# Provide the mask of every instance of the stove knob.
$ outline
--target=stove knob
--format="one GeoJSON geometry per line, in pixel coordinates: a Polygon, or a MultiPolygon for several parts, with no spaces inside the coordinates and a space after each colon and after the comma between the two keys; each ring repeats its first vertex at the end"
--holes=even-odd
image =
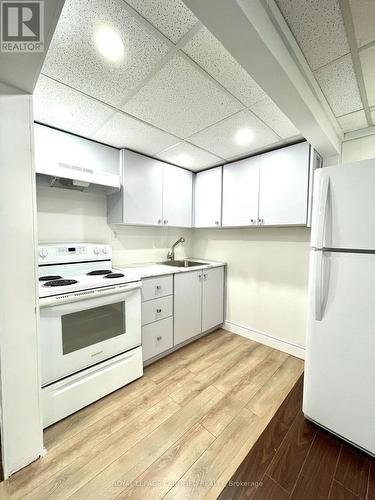
{"type": "Polygon", "coordinates": [[[104,255],[105,254],[108,254],[109,253],[109,249],[106,247],[104,247],[102,251],[104,255]]]}
{"type": "Polygon", "coordinates": [[[39,252],[39,256],[44,259],[44,258],[48,256],[48,251],[45,249],[41,249],[39,252]]]}
{"type": "Polygon", "coordinates": [[[97,247],[95,248],[94,249],[94,254],[99,255],[101,250],[99,249],[101,248],[97,247]]]}

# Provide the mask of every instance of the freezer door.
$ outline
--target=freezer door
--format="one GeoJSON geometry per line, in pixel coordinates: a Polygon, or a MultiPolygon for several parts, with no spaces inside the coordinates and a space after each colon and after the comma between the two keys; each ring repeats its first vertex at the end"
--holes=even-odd
{"type": "Polygon", "coordinates": [[[333,253],[312,251],[310,264],[308,339],[307,340],[303,410],[306,416],[339,435],[375,455],[375,255],[365,254],[333,253]]]}
{"type": "Polygon", "coordinates": [[[321,248],[375,250],[375,160],[369,160],[341,166],[320,169],[315,172],[311,243],[313,248],[321,248]]]}

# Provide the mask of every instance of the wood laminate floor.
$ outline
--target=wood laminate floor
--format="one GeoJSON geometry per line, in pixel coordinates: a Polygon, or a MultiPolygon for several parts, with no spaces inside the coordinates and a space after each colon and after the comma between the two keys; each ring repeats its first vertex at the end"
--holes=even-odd
{"type": "Polygon", "coordinates": [[[200,339],[146,368],[144,377],[96,402],[45,430],[44,436],[47,455],[0,484],[0,498],[67,499],[157,498],[180,499],[216,498],[260,436],[303,371],[303,362],[294,357],[223,330],[219,330],[200,339]]]}
{"type": "Polygon", "coordinates": [[[318,427],[305,419],[302,412],[302,399],[303,383],[302,376],[288,396],[259,439],[232,477],[220,496],[220,500],[237,500],[241,499],[270,500],[375,500],[375,460],[364,453],[318,427]]]}

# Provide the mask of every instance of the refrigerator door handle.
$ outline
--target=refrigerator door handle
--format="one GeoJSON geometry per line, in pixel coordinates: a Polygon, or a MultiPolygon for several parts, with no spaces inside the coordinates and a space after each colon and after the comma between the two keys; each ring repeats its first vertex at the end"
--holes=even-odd
{"type": "Polygon", "coordinates": [[[316,243],[316,247],[320,249],[324,247],[324,242],[326,230],[327,221],[327,217],[328,199],[329,193],[330,179],[329,175],[323,177],[320,189],[319,210],[319,217],[317,235],[316,243]]]}
{"type": "Polygon", "coordinates": [[[315,254],[315,296],[314,300],[315,316],[315,321],[321,321],[323,313],[322,311],[323,305],[322,299],[323,291],[323,251],[316,251],[315,254]]]}

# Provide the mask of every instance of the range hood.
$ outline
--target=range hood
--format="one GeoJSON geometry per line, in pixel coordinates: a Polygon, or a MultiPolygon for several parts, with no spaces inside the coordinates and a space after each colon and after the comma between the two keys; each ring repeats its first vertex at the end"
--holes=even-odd
{"type": "Polygon", "coordinates": [[[34,127],[35,153],[35,172],[51,177],[50,186],[56,187],[82,190],[91,185],[96,185],[118,189],[121,185],[120,170],[120,153],[118,149],[42,125],[36,123],[34,127]]]}

